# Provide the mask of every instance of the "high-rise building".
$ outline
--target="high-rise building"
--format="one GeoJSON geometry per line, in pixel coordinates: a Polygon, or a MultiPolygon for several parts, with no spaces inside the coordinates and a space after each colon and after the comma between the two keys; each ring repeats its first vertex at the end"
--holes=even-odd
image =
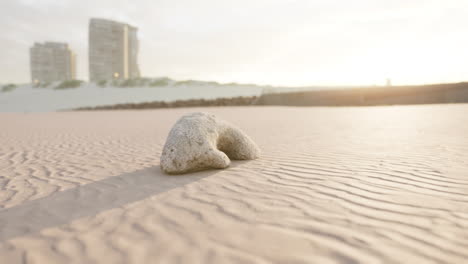
{"type": "Polygon", "coordinates": [[[34,43],[34,46],[30,48],[30,59],[31,79],[33,83],[48,82],[68,80],[76,79],[76,55],[71,51],[66,43],[48,42],[44,43],[34,43]]]}
{"type": "Polygon", "coordinates": [[[137,28],[126,24],[110,20],[94,18],[90,20],[89,29],[89,76],[91,81],[96,81],[114,79],[127,79],[140,77],[140,73],[138,65],[138,47],[137,28]]]}

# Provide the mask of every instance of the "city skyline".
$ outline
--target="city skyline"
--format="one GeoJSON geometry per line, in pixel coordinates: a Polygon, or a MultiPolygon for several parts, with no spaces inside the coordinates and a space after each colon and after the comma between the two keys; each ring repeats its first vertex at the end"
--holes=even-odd
{"type": "Polygon", "coordinates": [[[176,79],[195,79],[231,82],[297,86],[306,85],[360,85],[385,84],[386,78],[391,78],[394,85],[467,81],[468,55],[465,51],[468,41],[464,28],[468,22],[463,10],[468,9],[468,2],[459,0],[439,1],[380,1],[360,0],[344,3],[340,1],[263,1],[183,1],[98,1],[53,1],[7,0],[1,2],[0,30],[5,33],[0,36],[1,62],[0,83],[29,81],[29,74],[27,49],[35,42],[51,41],[68,43],[77,54],[78,60],[77,79],[88,80],[87,36],[88,22],[91,16],[126,22],[139,28],[141,75],[150,77],[167,76],[176,79]]]}

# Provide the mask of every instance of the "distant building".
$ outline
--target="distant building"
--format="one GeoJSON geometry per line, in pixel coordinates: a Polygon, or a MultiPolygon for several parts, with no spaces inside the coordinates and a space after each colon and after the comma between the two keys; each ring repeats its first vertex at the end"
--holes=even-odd
{"type": "Polygon", "coordinates": [[[89,24],[89,75],[91,81],[96,81],[114,79],[124,79],[141,77],[138,65],[138,49],[137,28],[123,23],[109,20],[92,18],[89,24]]]}
{"type": "Polygon", "coordinates": [[[71,51],[66,43],[48,42],[44,43],[34,43],[34,46],[30,48],[30,58],[31,80],[33,83],[58,81],[71,80],[76,78],[76,55],[71,51]]]}

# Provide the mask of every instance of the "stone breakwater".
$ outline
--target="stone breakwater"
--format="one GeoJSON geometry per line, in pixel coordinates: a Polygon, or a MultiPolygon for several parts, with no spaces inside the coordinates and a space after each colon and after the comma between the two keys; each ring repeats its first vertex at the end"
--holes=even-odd
{"type": "Polygon", "coordinates": [[[160,101],[141,103],[131,103],[103,106],[78,108],[74,110],[105,110],[171,108],[186,107],[227,106],[273,105],[292,106],[363,106],[396,105],[437,104],[462,103],[468,103],[468,83],[453,83],[451,84],[441,84],[410,86],[376,87],[366,87],[342,88],[318,90],[296,91],[265,91],[259,96],[239,97],[211,99],[210,100],[202,99],[180,100],[172,102],[164,102],[160,101]]]}
{"type": "Polygon", "coordinates": [[[130,103],[111,105],[78,108],[73,110],[81,110],[85,111],[92,110],[128,110],[145,109],[168,108],[195,107],[218,106],[243,106],[254,105],[258,97],[256,96],[251,96],[245,97],[241,96],[241,97],[224,98],[212,99],[201,99],[179,100],[171,102],[157,101],[152,102],[136,103],[130,103]]]}

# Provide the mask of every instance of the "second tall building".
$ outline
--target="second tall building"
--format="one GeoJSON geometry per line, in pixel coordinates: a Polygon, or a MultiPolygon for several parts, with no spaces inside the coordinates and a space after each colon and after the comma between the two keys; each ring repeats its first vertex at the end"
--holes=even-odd
{"type": "Polygon", "coordinates": [[[123,79],[136,78],[140,77],[140,73],[138,65],[138,49],[137,28],[129,25],[109,20],[92,18],[90,21],[89,28],[89,71],[90,81],[97,81],[113,79],[123,79]]]}

